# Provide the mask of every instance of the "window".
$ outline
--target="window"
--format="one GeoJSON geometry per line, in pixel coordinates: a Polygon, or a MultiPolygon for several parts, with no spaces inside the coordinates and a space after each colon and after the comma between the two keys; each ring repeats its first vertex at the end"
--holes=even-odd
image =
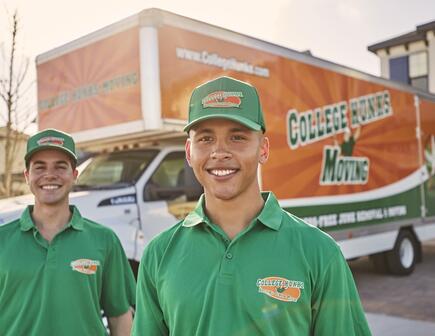
{"type": "Polygon", "coordinates": [[[414,87],[424,90],[428,90],[428,77],[426,76],[421,77],[412,79],[411,80],[411,85],[414,87]]]}
{"type": "Polygon", "coordinates": [[[427,54],[426,50],[421,52],[418,52],[408,55],[400,57],[392,58],[389,60],[390,72],[390,79],[414,86],[415,87],[424,90],[428,90],[428,65],[427,54]]]}
{"type": "Polygon", "coordinates": [[[175,152],[169,154],[162,162],[151,178],[151,181],[156,185],[160,187],[182,187],[184,184],[182,180],[184,169],[185,156],[183,152],[175,152]]]}
{"type": "Polygon", "coordinates": [[[407,84],[409,84],[408,65],[408,56],[402,56],[404,57],[393,58],[389,60],[390,70],[390,79],[393,80],[401,82],[407,84]]]}
{"type": "Polygon", "coordinates": [[[416,53],[409,55],[409,76],[411,79],[413,78],[425,76],[428,74],[427,57],[427,53],[425,52],[418,52],[420,53],[416,53]]]}
{"type": "Polygon", "coordinates": [[[90,163],[82,172],[79,177],[75,186],[76,190],[111,188],[123,187],[134,184],[148,165],[154,158],[157,154],[157,150],[135,150],[131,151],[126,151],[114,152],[106,154],[102,154],[94,157],[90,163]]]}
{"type": "Polygon", "coordinates": [[[420,52],[409,55],[409,72],[410,84],[415,87],[425,90],[428,90],[428,67],[427,52],[420,52]]]}
{"type": "Polygon", "coordinates": [[[173,200],[185,194],[185,183],[184,179],[185,165],[185,156],[184,152],[174,152],[167,155],[153,174],[145,187],[143,195],[144,201],[150,201],[173,200]]]}

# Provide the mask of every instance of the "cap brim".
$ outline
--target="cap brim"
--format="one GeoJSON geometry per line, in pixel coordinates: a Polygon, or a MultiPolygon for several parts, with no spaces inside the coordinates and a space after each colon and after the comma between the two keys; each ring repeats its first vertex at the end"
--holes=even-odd
{"type": "Polygon", "coordinates": [[[77,158],[74,154],[73,152],[72,152],[68,149],[64,147],[59,147],[61,146],[46,144],[48,145],[43,145],[36,148],[29,152],[25,155],[25,162],[27,163],[34,154],[40,151],[49,149],[58,150],[63,152],[69,156],[73,159],[75,163],[77,162],[77,158]]]}
{"type": "Polygon", "coordinates": [[[264,131],[260,125],[256,123],[249,119],[241,117],[242,116],[237,116],[225,114],[210,114],[212,115],[207,115],[197,119],[189,123],[185,126],[183,130],[187,132],[194,126],[203,121],[211,119],[226,119],[234,121],[243,125],[252,130],[257,131],[264,131]]]}

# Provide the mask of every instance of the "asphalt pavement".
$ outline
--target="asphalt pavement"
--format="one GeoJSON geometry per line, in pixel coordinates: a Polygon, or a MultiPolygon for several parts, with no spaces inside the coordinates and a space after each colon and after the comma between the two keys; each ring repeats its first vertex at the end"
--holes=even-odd
{"type": "Polygon", "coordinates": [[[413,320],[397,317],[379,314],[365,313],[373,336],[435,336],[435,323],[423,321],[413,320]]]}
{"type": "Polygon", "coordinates": [[[435,240],[423,243],[423,261],[417,265],[413,273],[408,276],[396,276],[376,273],[368,258],[362,258],[349,263],[354,276],[369,325],[374,336],[435,336],[435,240]]]}

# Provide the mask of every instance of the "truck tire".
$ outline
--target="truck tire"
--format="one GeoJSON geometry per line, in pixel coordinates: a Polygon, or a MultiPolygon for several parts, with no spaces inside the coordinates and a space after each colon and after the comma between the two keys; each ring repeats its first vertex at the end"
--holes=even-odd
{"type": "Polygon", "coordinates": [[[414,269],[417,260],[418,250],[418,244],[413,233],[408,230],[401,230],[398,235],[394,247],[391,251],[386,252],[386,261],[388,269],[391,274],[398,275],[408,275],[412,273],[414,269]]]}

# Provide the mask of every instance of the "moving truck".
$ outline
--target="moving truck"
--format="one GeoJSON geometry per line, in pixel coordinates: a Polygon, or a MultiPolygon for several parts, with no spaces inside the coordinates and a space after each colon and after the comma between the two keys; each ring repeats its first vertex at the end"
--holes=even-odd
{"type": "MultiPolygon", "coordinates": [[[[197,85],[221,75],[228,75],[253,84],[261,97],[271,148],[269,161],[259,169],[258,176],[263,190],[273,190],[284,208],[335,237],[347,259],[370,255],[377,267],[398,274],[409,274],[421,257],[421,242],[435,237],[435,96],[412,87],[370,75],[258,39],[157,9],[147,9],[135,15],[45,53],[37,57],[38,121],[40,129],[54,127],[72,134],[81,150],[97,153],[82,165],[75,192],[70,195],[72,203],[77,204],[83,215],[110,227],[118,234],[129,258],[134,262],[139,262],[144,246],[157,234],[182,218],[193,208],[201,190],[184,158],[184,135],[182,128],[186,121],[190,94],[197,85]]],[[[24,205],[33,201],[30,196],[5,200],[0,205],[0,219],[3,223],[18,216],[24,205]]]]}

